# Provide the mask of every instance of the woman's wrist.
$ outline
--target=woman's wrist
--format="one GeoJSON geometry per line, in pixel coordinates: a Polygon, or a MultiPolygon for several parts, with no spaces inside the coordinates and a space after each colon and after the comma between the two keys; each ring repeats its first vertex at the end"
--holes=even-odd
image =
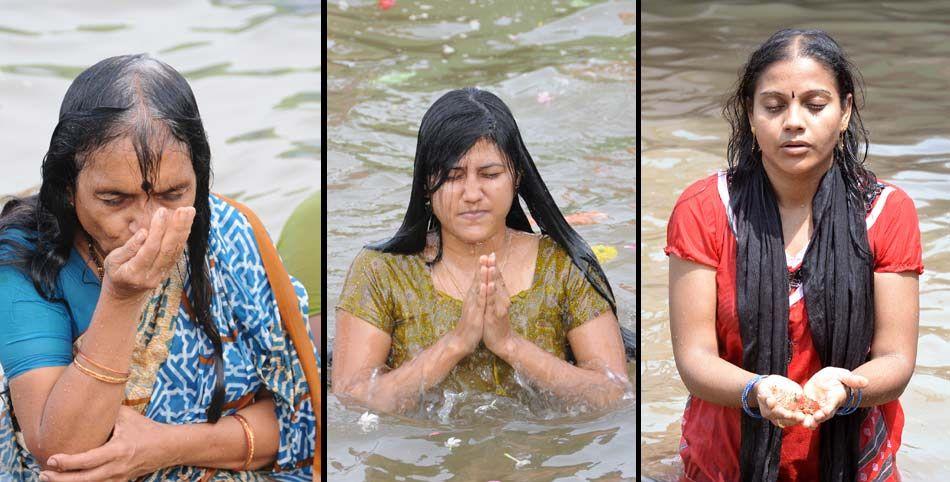
{"type": "Polygon", "coordinates": [[[457,326],[445,336],[449,353],[453,359],[460,359],[474,352],[478,344],[478,340],[473,341],[474,337],[470,336],[457,326]]]}
{"type": "Polygon", "coordinates": [[[514,358],[517,356],[519,343],[523,340],[516,332],[510,331],[508,335],[495,341],[490,345],[486,344],[487,348],[510,365],[515,366],[515,362],[514,358]]]}
{"type": "Polygon", "coordinates": [[[188,430],[189,425],[194,424],[183,424],[181,425],[160,423],[156,422],[157,428],[155,435],[155,440],[159,448],[158,452],[160,459],[156,461],[157,465],[156,470],[164,468],[185,465],[186,460],[186,455],[190,449],[189,443],[197,439],[189,434],[180,433],[184,430],[188,430]]]}
{"type": "Polygon", "coordinates": [[[148,293],[146,290],[139,293],[126,293],[116,288],[107,276],[102,282],[100,294],[99,302],[107,302],[111,305],[119,308],[140,309],[146,301],[148,293]]]}

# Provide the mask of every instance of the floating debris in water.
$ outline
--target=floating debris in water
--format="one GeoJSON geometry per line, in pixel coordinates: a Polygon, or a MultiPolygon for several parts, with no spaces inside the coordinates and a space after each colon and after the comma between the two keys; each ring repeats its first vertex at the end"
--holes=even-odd
{"type": "Polygon", "coordinates": [[[448,448],[456,448],[456,447],[460,446],[461,442],[460,438],[451,437],[445,441],[445,446],[448,448]]]}
{"type": "Polygon", "coordinates": [[[446,55],[450,55],[455,52],[455,49],[452,47],[448,45],[443,45],[443,53],[446,55]]]}
{"type": "Polygon", "coordinates": [[[346,0],[340,0],[338,4],[338,6],[341,11],[345,11],[348,10],[349,6],[349,5],[346,0]]]}
{"type": "Polygon", "coordinates": [[[565,219],[573,226],[597,224],[608,219],[608,215],[605,213],[597,211],[584,211],[569,214],[565,216],[565,219]]]}
{"type": "Polygon", "coordinates": [[[381,84],[390,85],[396,85],[401,84],[410,79],[414,77],[417,74],[414,72],[400,72],[390,72],[379,77],[376,81],[381,84]]]}
{"type": "Polygon", "coordinates": [[[592,246],[592,250],[597,258],[599,263],[604,263],[611,260],[617,256],[618,252],[616,248],[609,246],[599,244],[592,246]]]}
{"type": "Polygon", "coordinates": [[[543,91],[538,94],[536,99],[538,103],[542,104],[546,104],[550,103],[553,99],[553,97],[550,93],[546,91],[543,91]]]}
{"type": "Polygon", "coordinates": [[[507,453],[503,454],[511,460],[515,462],[515,466],[516,468],[520,468],[530,463],[530,457],[523,459],[518,459],[514,457],[507,453]]]}
{"type": "Polygon", "coordinates": [[[391,8],[396,5],[396,0],[378,0],[378,8],[382,10],[387,10],[391,8]]]}
{"type": "Polygon", "coordinates": [[[482,405],[476,408],[475,411],[476,414],[483,415],[487,410],[492,409],[496,409],[495,404],[497,401],[497,399],[493,399],[491,403],[482,405]]]}
{"type": "Polygon", "coordinates": [[[362,430],[366,433],[374,431],[378,429],[379,421],[379,416],[375,414],[368,412],[364,412],[361,416],[358,422],[362,430]]]}
{"type": "Polygon", "coordinates": [[[469,22],[469,26],[470,30],[476,31],[480,29],[480,22],[477,20],[472,20],[469,22]]]}

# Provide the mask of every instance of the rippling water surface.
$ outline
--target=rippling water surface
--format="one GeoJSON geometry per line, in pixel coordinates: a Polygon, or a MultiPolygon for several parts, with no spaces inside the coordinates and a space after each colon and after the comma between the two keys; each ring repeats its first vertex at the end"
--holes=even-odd
{"type": "Polygon", "coordinates": [[[17,193],[40,185],[40,165],[58,116],[59,106],[69,84],[82,70],[109,56],[145,52],[173,66],[186,77],[193,88],[211,144],[214,175],[213,190],[244,201],[257,211],[275,238],[295,205],[320,188],[320,52],[320,3],[304,1],[234,1],[212,2],[184,1],[155,2],[87,1],[72,4],[47,2],[5,2],[0,17],[0,143],[2,147],[0,193],[17,193]]]}
{"type": "MultiPolygon", "coordinates": [[[[617,256],[603,265],[617,295],[621,324],[634,329],[636,252],[631,247],[635,242],[635,10],[635,2],[563,1],[398,2],[385,12],[369,1],[331,1],[328,5],[328,278],[329,336],[333,339],[333,311],[349,264],[362,245],[393,235],[401,220],[408,202],[417,129],[423,113],[445,90],[476,85],[496,93],[512,108],[528,148],[556,201],[565,213],[597,211],[608,215],[601,223],[578,228],[588,242],[616,248],[617,256]]],[[[331,395],[328,407],[328,470],[331,480],[490,480],[617,479],[635,477],[635,406],[607,413],[587,414],[525,412],[525,408],[499,399],[493,408],[475,412],[491,401],[477,396],[458,402],[451,414],[410,418],[381,416],[377,428],[366,431],[358,424],[363,411],[347,409],[331,395]],[[450,437],[460,439],[458,448],[445,447],[450,437]]]]}
{"type": "Polygon", "coordinates": [[[950,247],[947,240],[950,206],[950,135],[946,114],[950,99],[950,68],[946,62],[950,35],[950,8],[943,2],[798,2],[794,5],[717,2],[652,2],[643,3],[642,21],[643,182],[642,323],[642,438],[644,474],[662,480],[675,480],[682,467],[677,453],[681,417],[687,394],[675,368],[670,341],[667,296],[667,261],[663,253],[666,224],[676,198],[691,182],[723,167],[728,127],[719,114],[721,102],[749,53],[773,32],[783,27],[825,28],[842,44],[864,75],[867,91],[866,107],[861,113],[873,139],[868,163],[879,177],[896,183],[914,199],[920,219],[925,272],[921,277],[920,339],[916,373],[901,398],[907,420],[897,464],[906,480],[940,480],[950,462],[947,454],[950,393],[950,333],[945,306],[950,300],[950,247]]]}

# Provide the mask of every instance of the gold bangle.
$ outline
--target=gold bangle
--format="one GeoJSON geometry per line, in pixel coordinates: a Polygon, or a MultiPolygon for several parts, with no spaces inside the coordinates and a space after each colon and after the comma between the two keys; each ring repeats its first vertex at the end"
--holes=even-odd
{"type": "Polygon", "coordinates": [[[251,463],[252,463],[255,450],[254,435],[252,430],[249,424],[243,416],[236,413],[232,415],[241,425],[244,431],[248,452],[242,470],[245,471],[249,470],[251,463]]]}
{"type": "Polygon", "coordinates": [[[80,372],[97,380],[100,381],[111,384],[123,384],[127,382],[129,378],[128,376],[124,377],[114,377],[98,373],[91,369],[82,365],[77,358],[73,360],[73,364],[80,372]]]}
{"type": "Polygon", "coordinates": [[[84,360],[88,362],[95,367],[99,369],[116,375],[120,377],[126,377],[126,378],[130,376],[130,372],[124,372],[115,370],[105,366],[97,362],[84,353],[80,349],[77,353],[77,357],[81,356],[84,360]]]}

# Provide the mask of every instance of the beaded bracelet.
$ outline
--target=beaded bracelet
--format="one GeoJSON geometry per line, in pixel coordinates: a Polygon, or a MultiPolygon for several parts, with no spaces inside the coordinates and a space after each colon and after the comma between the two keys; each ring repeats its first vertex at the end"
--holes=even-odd
{"type": "Polygon", "coordinates": [[[746,414],[753,418],[760,419],[764,417],[759,413],[755,413],[748,404],[748,396],[755,385],[757,383],[762,379],[766,377],[766,375],[756,375],[746,384],[741,397],[741,405],[746,414]]]}

